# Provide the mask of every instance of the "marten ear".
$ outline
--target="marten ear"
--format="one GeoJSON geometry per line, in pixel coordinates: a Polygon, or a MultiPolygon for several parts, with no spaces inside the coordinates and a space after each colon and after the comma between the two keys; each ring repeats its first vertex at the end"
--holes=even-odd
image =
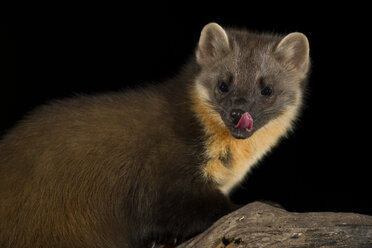
{"type": "Polygon", "coordinates": [[[286,36],[280,41],[275,50],[275,54],[278,60],[289,70],[295,70],[302,74],[306,74],[309,68],[309,45],[307,37],[303,33],[294,32],[286,36]]]}
{"type": "Polygon", "coordinates": [[[230,49],[229,39],[224,29],[216,23],[209,23],[202,30],[196,53],[196,58],[198,63],[202,65],[207,64],[214,60],[222,57],[228,53],[230,49]]]}

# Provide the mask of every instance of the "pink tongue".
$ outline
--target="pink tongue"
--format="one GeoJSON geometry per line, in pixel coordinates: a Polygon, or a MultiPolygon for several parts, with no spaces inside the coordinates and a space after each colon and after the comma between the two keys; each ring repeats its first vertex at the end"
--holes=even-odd
{"type": "Polygon", "coordinates": [[[235,126],[235,128],[242,129],[242,130],[246,130],[250,131],[252,129],[253,125],[253,119],[249,113],[247,112],[245,112],[241,117],[239,121],[235,126]]]}

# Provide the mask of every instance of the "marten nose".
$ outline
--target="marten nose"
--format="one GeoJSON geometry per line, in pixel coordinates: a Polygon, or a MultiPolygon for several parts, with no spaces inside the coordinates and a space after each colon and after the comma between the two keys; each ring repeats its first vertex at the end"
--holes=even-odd
{"type": "Polygon", "coordinates": [[[238,109],[233,109],[230,114],[233,124],[236,125],[239,121],[241,117],[245,112],[245,111],[238,109]]]}

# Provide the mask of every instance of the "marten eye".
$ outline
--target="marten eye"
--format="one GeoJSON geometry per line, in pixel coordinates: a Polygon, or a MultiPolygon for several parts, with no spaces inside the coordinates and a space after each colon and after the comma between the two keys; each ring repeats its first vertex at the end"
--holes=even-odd
{"type": "Polygon", "coordinates": [[[233,77],[232,75],[228,75],[228,77],[220,78],[218,82],[218,91],[223,94],[228,92],[230,90],[229,87],[232,83],[233,81],[233,77]]]}
{"type": "Polygon", "coordinates": [[[220,81],[219,87],[219,91],[222,93],[227,93],[229,90],[229,88],[227,84],[223,81],[221,83],[220,81]]]}
{"type": "Polygon", "coordinates": [[[261,95],[266,96],[271,96],[273,91],[272,87],[271,86],[268,86],[264,87],[261,91],[261,95]]]}
{"type": "Polygon", "coordinates": [[[273,90],[272,86],[268,85],[265,85],[265,83],[263,79],[264,78],[260,78],[259,82],[259,86],[261,90],[261,95],[266,96],[271,96],[273,92],[273,90]]]}

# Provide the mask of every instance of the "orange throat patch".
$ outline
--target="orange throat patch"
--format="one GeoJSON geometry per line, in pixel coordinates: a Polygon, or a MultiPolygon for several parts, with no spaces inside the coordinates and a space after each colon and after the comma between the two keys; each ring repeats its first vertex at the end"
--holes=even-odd
{"type": "Polygon", "coordinates": [[[296,119],[301,102],[301,94],[299,93],[295,104],[287,107],[283,114],[267,123],[267,124],[258,130],[250,137],[244,140],[234,138],[224,124],[219,114],[213,109],[208,99],[207,90],[197,82],[192,90],[193,111],[195,112],[197,118],[201,123],[208,138],[205,143],[207,162],[202,169],[202,175],[208,180],[212,180],[223,193],[227,195],[231,190],[235,186],[239,183],[256,163],[269,151],[277,144],[281,137],[285,136],[292,128],[294,119],[296,119]],[[221,157],[226,157],[228,154],[230,162],[228,166],[222,162],[221,157]]]}

